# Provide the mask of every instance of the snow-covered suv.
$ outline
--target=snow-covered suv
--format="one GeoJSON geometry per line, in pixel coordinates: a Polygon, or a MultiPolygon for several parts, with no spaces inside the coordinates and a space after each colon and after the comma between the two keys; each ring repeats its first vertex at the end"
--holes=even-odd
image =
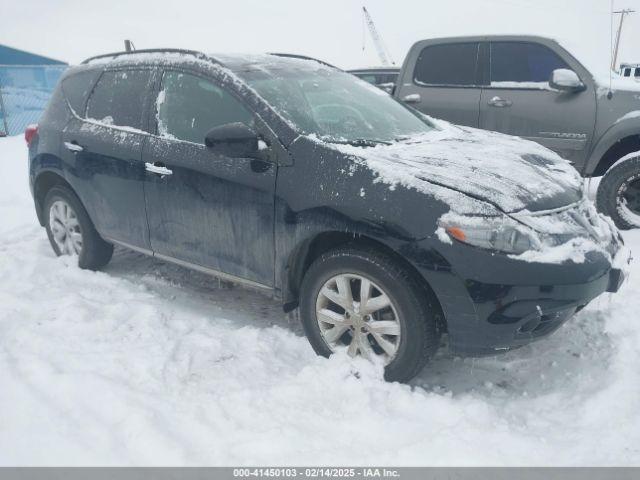
{"type": "Polygon", "coordinates": [[[96,269],[106,265],[115,244],[270,292],[283,303],[285,311],[297,310],[313,349],[324,356],[340,350],[378,360],[385,365],[387,379],[404,381],[416,374],[436,351],[441,333],[448,332],[450,350],[463,354],[486,354],[518,347],[550,333],[602,292],[617,290],[624,279],[622,265],[628,257],[615,226],[597,212],[583,191],[580,177],[569,163],[537,143],[431,120],[362,80],[316,61],[267,55],[247,56],[207,55],[184,51],[149,51],[97,57],[69,70],[57,88],[39,125],[28,130],[30,178],[36,211],[56,254],[77,255],[80,267],[96,269]]]}
{"type": "Polygon", "coordinates": [[[640,83],[613,74],[613,80],[606,72],[603,76],[588,69],[556,41],[542,37],[512,35],[463,37],[423,40],[414,44],[406,57],[398,78],[395,96],[427,114],[459,124],[520,136],[537,142],[553,150],[572,162],[584,177],[604,176],[599,187],[597,202],[599,210],[610,216],[621,229],[640,227],[640,83]]]}

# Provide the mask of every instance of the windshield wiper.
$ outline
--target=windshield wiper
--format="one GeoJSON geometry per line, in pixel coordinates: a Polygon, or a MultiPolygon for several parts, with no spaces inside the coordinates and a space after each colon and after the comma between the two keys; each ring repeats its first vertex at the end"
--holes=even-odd
{"type": "Polygon", "coordinates": [[[391,145],[392,142],[380,140],[359,138],[361,139],[344,140],[336,141],[333,143],[349,144],[347,145],[366,147],[373,147],[379,145],[391,145]]]}

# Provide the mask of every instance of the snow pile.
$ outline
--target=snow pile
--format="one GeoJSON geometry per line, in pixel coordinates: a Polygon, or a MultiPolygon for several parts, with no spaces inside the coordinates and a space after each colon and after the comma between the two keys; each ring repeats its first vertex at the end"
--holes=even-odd
{"type": "Polygon", "coordinates": [[[579,199],[582,181],[576,170],[567,162],[556,154],[536,143],[518,138],[466,127],[458,127],[446,122],[431,120],[438,126],[433,131],[391,144],[366,148],[340,144],[330,144],[335,148],[353,157],[355,161],[374,171],[379,181],[394,186],[399,184],[441,198],[445,201],[450,200],[442,192],[442,187],[459,191],[476,198],[482,198],[509,213],[531,207],[532,203],[566,196],[568,191],[575,197],[573,201],[579,199]]]}
{"type": "MultiPolygon", "coordinates": [[[[278,303],[254,292],[221,287],[211,278],[119,249],[105,272],[81,271],[68,259],[54,257],[43,230],[37,224],[28,189],[26,151],[22,137],[0,139],[0,159],[4,169],[0,184],[0,413],[0,465],[230,465],[247,464],[452,465],[640,465],[640,375],[639,268],[636,261],[628,283],[618,295],[600,297],[548,339],[496,358],[460,359],[443,352],[410,386],[384,383],[376,367],[342,357],[326,360],[315,356],[296,323],[287,322],[278,303]]],[[[640,232],[629,232],[627,242],[640,248],[640,232]]]]}

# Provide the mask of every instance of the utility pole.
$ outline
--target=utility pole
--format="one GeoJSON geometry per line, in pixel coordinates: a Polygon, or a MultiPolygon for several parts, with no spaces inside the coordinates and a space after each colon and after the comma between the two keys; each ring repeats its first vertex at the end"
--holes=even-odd
{"type": "Polygon", "coordinates": [[[626,15],[630,14],[635,12],[635,10],[627,9],[611,12],[614,14],[620,14],[620,21],[616,37],[613,55],[611,69],[616,72],[617,59],[619,50],[619,47],[624,20],[626,15]]]}

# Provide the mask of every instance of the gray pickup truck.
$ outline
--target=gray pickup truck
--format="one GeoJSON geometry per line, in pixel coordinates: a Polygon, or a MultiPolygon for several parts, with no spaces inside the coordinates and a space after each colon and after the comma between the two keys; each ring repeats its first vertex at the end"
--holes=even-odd
{"type": "Polygon", "coordinates": [[[597,208],[610,216],[621,229],[640,227],[640,83],[614,75],[614,79],[597,77],[556,41],[546,38],[530,36],[478,36],[425,40],[415,43],[410,50],[399,73],[394,96],[427,114],[453,123],[515,135],[535,141],[553,150],[572,162],[584,177],[604,176],[598,188],[597,208]]]}

